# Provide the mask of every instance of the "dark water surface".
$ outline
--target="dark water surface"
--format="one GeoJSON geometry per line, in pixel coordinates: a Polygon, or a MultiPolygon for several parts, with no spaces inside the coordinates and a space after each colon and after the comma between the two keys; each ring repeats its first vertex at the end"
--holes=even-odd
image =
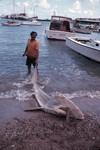
{"type": "MultiPolygon", "coordinates": [[[[45,29],[49,24],[49,22],[42,22],[42,26],[31,26],[23,25],[16,27],[3,26],[0,24],[0,100],[4,99],[5,100],[12,99],[21,100],[31,100],[33,92],[32,85],[29,83],[32,75],[28,76],[27,73],[27,68],[25,64],[26,60],[26,57],[22,57],[22,53],[23,54],[26,47],[27,41],[29,37],[30,39],[30,32],[35,30],[38,34],[37,39],[39,43],[40,47],[39,54],[39,62],[38,66],[39,72],[39,84],[44,85],[44,91],[49,95],[55,96],[57,93],[61,93],[65,94],[68,98],[83,97],[87,96],[93,98],[99,98],[100,100],[100,63],[91,60],[84,57],[73,51],[66,46],[65,41],[55,41],[46,39],[45,34],[45,29]]],[[[79,36],[88,36],[92,38],[100,40],[100,33],[93,33],[90,35],[83,35],[79,34],[79,36]]],[[[5,21],[5,20],[0,19],[0,23],[5,21]]]]}

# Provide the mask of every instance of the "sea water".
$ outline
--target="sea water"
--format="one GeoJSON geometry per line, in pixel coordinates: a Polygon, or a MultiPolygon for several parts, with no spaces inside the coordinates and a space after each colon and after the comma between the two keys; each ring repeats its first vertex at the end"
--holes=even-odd
{"type": "MultiPolygon", "coordinates": [[[[1,22],[6,22],[5,18],[0,20],[0,100],[9,100],[9,99],[21,101],[28,100],[32,100],[33,98],[32,96],[34,92],[32,84],[30,84],[31,78],[34,70],[32,65],[32,74],[30,75],[27,74],[26,57],[22,56],[25,50],[27,43],[28,38],[30,38],[30,31],[36,31],[38,35],[36,39],[39,43],[39,60],[38,64],[39,78],[38,83],[49,96],[54,96],[58,93],[62,93],[69,99],[77,97],[85,97],[85,96],[93,98],[100,98],[100,64],[81,55],[75,52],[66,46],[65,41],[61,41],[49,40],[45,37],[45,28],[49,26],[50,22],[42,22],[42,26],[33,26],[23,25],[14,27],[8,26],[1,26],[1,22]]],[[[91,33],[93,34],[86,35],[76,34],[79,36],[86,36],[90,37],[94,39],[100,40],[100,33],[91,33]]]]}

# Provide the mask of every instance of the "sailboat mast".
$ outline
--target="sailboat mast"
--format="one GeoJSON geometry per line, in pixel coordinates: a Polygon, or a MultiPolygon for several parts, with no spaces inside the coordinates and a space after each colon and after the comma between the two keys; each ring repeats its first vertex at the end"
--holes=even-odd
{"type": "Polygon", "coordinates": [[[24,7],[24,15],[25,13],[25,5],[24,7]]]}
{"type": "Polygon", "coordinates": [[[34,17],[36,17],[35,8],[35,7],[39,6],[36,4],[34,7],[34,17]]]}
{"type": "Polygon", "coordinates": [[[15,0],[13,0],[13,15],[15,12],[15,0]]]}

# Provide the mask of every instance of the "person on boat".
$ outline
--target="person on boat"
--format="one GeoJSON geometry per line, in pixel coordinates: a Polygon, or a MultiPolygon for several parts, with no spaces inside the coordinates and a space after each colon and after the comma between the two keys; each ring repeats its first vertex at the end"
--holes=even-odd
{"type": "Polygon", "coordinates": [[[26,63],[26,64],[28,68],[28,72],[30,75],[31,71],[31,67],[32,63],[35,69],[35,65],[38,65],[39,49],[39,44],[37,40],[36,39],[37,33],[33,31],[30,33],[31,39],[28,39],[27,45],[24,53],[23,56],[27,56],[26,63]]]}
{"type": "Polygon", "coordinates": [[[10,19],[9,21],[8,19],[7,23],[11,23],[10,19]]]}

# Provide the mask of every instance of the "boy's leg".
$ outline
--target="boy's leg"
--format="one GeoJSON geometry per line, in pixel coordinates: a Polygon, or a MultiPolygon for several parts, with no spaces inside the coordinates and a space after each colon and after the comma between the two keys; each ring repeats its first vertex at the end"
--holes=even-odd
{"type": "Polygon", "coordinates": [[[32,65],[28,66],[28,74],[32,73],[31,72],[31,66],[32,65]]]}

